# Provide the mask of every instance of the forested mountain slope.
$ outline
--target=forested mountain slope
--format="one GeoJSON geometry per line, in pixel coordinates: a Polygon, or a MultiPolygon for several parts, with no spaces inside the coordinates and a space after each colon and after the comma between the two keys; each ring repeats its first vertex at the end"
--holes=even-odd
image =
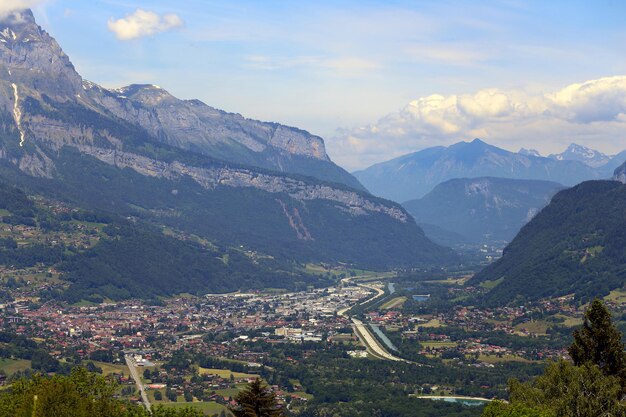
{"type": "Polygon", "coordinates": [[[326,155],[321,140],[298,130],[248,120],[211,109],[197,102],[181,102],[156,86],[133,86],[119,90],[107,90],[82,79],[54,39],[37,25],[30,10],[7,16],[1,23],[0,62],[0,177],[34,193],[69,202],[78,207],[140,218],[158,227],[164,225],[200,235],[224,248],[238,247],[300,262],[316,261],[339,262],[377,268],[407,267],[423,264],[442,264],[456,259],[452,251],[433,244],[400,205],[371,196],[355,182],[340,176],[326,155]],[[299,167],[296,173],[279,167],[292,162],[299,167]]]}
{"type": "Polygon", "coordinates": [[[502,304],[540,298],[574,294],[578,297],[588,298],[607,295],[611,290],[623,287],[626,282],[626,185],[615,181],[590,181],[560,192],[554,196],[550,204],[525,226],[511,243],[507,246],[501,259],[488,266],[471,280],[469,284],[478,284],[485,281],[500,281],[486,296],[485,302],[502,304]]]}

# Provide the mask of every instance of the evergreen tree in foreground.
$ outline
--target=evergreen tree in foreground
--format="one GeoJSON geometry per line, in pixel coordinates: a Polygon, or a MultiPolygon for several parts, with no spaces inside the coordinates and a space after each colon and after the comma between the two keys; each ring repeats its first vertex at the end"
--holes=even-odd
{"type": "Polygon", "coordinates": [[[595,299],[586,312],[583,327],[574,332],[574,341],[568,351],[575,365],[579,366],[589,363],[597,365],[606,376],[614,376],[619,378],[622,388],[622,392],[626,394],[626,355],[622,341],[622,335],[612,322],[610,313],[606,307],[600,300],[595,299]]]}
{"type": "Polygon", "coordinates": [[[510,403],[494,402],[487,405],[483,413],[483,417],[626,417],[626,405],[622,400],[624,392],[624,376],[626,372],[626,361],[620,333],[611,321],[610,313],[601,301],[595,299],[585,314],[585,322],[582,328],[574,332],[574,341],[569,350],[573,363],[562,360],[549,365],[543,375],[530,383],[521,383],[515,379],[509,382],[510,403]]]}
{"type": "Polygon", "coordinates": [[[237,395],[235,399],[237,405],[228,408],[237,417],[284,417],[283,411],[278,403],[275,395],[269,387],[263,383],[261,379],[257,378],[253,382],[249,383],[247,387],[237,395]]]}

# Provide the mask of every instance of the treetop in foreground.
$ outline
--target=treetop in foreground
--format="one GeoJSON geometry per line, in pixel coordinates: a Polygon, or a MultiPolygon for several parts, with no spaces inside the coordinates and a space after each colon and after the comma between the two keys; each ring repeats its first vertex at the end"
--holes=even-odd
{"type": "Polygon", "coordinates": [[[110,382],[103,377],[89,372],[82,368],[75,368],[69,376],[58,375],[51,377],[36,375],[28,380],[24,379],[15,383],[10,390],[0,394],[0,417],[202,417],[202,412],[189,408],[180,410],[168,409],[158,407],[149,413],[144,407],[126,402],[115,398],[116,385],[110,382]]]}
{"type": "Polygon", "coordinates": [[[612,322],[610,313],[606,307],[600,300],[596,299],[591,304],[585,315],[584,326],[573,333],[574,341],[568,351],[575,365],[580,366],[587,363],[592,363],[597,365],[605,375],[619,377],[623,392],[626,388],[626,355],[621,333],[612,322]]]}
{"type": "Polygon", "coordinates": [[[230,407],[230,411],[237,417],[284,417],[285,415],[277,401],[275,394],[260,378],[256,378],[254,381],[250,382],[246,388],[238,394],[235,400],[237,405],[230,407]]]}
{"type": "Polygon", "coordinates": [[[483,412],[483,417],[611,417],[626,416],[626,404],[622,400],[624,396],[624,375],[626,371],[626,361],[620,333],[612,322],[610,312],[600,300],[594,300],[585,314],[585,322],[582,328],[574,332],[574,341],[569,350],[573,362],[562,360],[550,364],[542,375],[531,382],[522,383],[514,379],[509,382],[510,403],[496,402],[489,404],[483,412]]]}

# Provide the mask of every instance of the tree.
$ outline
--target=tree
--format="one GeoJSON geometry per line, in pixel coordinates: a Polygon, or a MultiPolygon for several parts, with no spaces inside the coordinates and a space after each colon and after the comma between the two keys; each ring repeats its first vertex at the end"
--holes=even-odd
{"type": "Polygon", "coordinates": [[[538,410],[522,404],[514,404],[510,405],[500,401],[493,401],[486,406],[481,417],[552,417],[554,416],[550,411],[542,410],[538,410]]]}
{"type": "Polygon", "coordinates": [[[185,391],[184,394],[184,400],[187,402],[192,402],[193,400],[193,395],[191,391],[185,391]]]}
{"type": "Polygon", "coordinates": [[[182,408],[178,410],[171,408],[166,408],[161,405],[159,405],[153,408],[152,413],[150,417],[204,417],[204,413],[197,409],[189,406],[182,408]]]}
{"type": "Polygon", "coordinates": [[[610,314],[601,301],[595,300],[585,314],[585,322],[582,328],[574,332],[574,342],[569,350],[573,363],[562,360],[549,365],[542,376],[530,383],[521,383],[515,379],[509,382],[510,404],[499,402],[488,405],[483,412],[483,417],[609,417],[626,417],[626,405],[620,401],[623,396],[625,360],[621,340],[621,334],[612,323],[610,314]]]}
{"type": "Polygon", "coordinates": [[[621,417],[626,416],[626,407],[619,401],[621,389],[619,378],[612,376],[605,376],[597,365],[589,363],[580,366],[576,366],[569,362],[563,360],[549,365],[544,374],[531,383],[521,383],[515,379],[509,383],[510,397],[510,404],[497,402],[486,407],[482,417],[576,417],[580,416],[591,417],[602,417],[606,416],[621,417]]]}
{"type": "Polygon", "coordinates": [[[81,368],[74,368],[70,376],[62,376],[46,377],[38,375],[29,380],[22,380],[15,383],[11,391],[0,394],[0,417],[149,417],[141,406],[132,406],[114,398],[116,387],[102,377],[88,372],[81,368]]]}
{"type": "Polygon", "coordinates": [[[585,314],[584,326],[574,332],[574,341],[568,351],[575,365],[580,366],[587,363],[592,363],[597,365],[605,375],[618,377],[622,387],[622,392],[626,394],[626,355],[622,341],[622,335],[612,322],[610,313],[604,304],[599,300],[595,299],[585,314]]]}
{"type": "Polygon", "coordinates": [[[154,392],[154,399],[157,401],[162,401],[163,397],[162,392],[157,390],[157,391],[154,392]]]}
{"type": "Polygon", "coordinates": [[[283,411],[278,403],[275,395],[272,391],[259,377],[247,385],[248,386],[236,396],[235,401],[238,403],[234,406],[228,408],[237,417],[284,417],[283,411]]]}
{"type": "Polygon", "coordinates": [[[176,402],[177,400],[177,393],[173,390],[169,388],[167,388],[166,391],[166,397],[172,402],[176,402]]]}

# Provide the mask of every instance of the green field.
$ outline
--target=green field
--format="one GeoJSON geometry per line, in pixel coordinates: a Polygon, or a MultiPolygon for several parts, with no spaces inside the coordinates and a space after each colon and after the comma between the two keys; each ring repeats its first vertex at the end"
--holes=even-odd
{"type": "Polygon", "coordinates": [[[240,391],[244,389],[247,385],[246,383],[239,383],[241,384],[236,384],[236,388],[232,388],[216,390],[216,394],[221,396],[224,397],[235,397],[240,391]]]}
{"type": "Polygon", "coordinates": [[[433,284],[450,285],[463,285],[473,276],[469,275],[465,275],[467,276],[455,277],[450,277],[443,280],[431,280],[425,281],[423,282],[433,284]]]}
{"type": "Polygon", "coordinates": [[[442,324],[439,319],[433,319],[423,324],[418,324],[418,327],[427,328],[436,328],[445,326],[445,324],[442,324]]]}
{"type": "Polygon", "coordinates": [[[0,359],[0,369],[7,375],[11,375],[19,371],[23,371],[31,367],[31,362],[27,360],[0,359]]]}
{"type": "Polygon", "coordinates": [[[177,402],[175,403],[162,403],[158,404],[166,408],[179,408],[192,407],[201,410],[206,416],[210,416],[215,414],[219,414],[223,410],[227,411],[228,415],[233,416],[228,411],[226,407],[220,404],[213,402],[177,402]]]}
{"type": "Polygon", "coordinates": [[[230,378],[231,373],[236,379],[251,378],[258,378],[260,375],[235,372],[225,369],[212,369],[199,367],[198,371],[200,375],[210,374],[218,376],[222,378],[230,378]]]}
{"type": "Polygon", "coordinates": [[[544,320],[534,320],[536,321],[522,323],[515,326],[514,329],[518,331],[524,329],[530,333],[533,333],[539,335],[546,335],[547,329],[552,325],[544,320]]]}
{"type": "Polygon", "coordinates": [[[622,303],[626,302],[626,290],[622,289],[617,289],[612,291],[611,291],[609,295],[608,295],[603,298],[607,301],[618,303],[622,303]]]}
{"type": "Polygon", "coordinates": [[[492,281],[485,281],[481,283],[480,282],[480,287],[490,290],[494,288],[501,283],[504,279],[505,278],[499,278],[499,279],[492,281]]]}
{"type": "Polygon", "coordinates": [[[516,362],[529,363],[533,361],[518,356],[512,355],[505,355],[501,357],[494,355],[480,355],[478,359],[482,362],[491,363],[516,362]]]}
{"type": "Polygon", "coordinates": [[[402,308],[402,307],[407,300],[407,297],[403,296],[399,297],[397,297],[390,300],[383,304],[380,308],[380,310],[384,310],[398,308],[402,308]]]}
{"type": "Polygon", "coordinates": [[[125,364],[113,364],[102,362],[92,361],[95,365],[103,370],[103,375],[120,374],[124,373],[126,375],[130,374],[128,368],[125,364]]]}
{"type": "Polygon", "coordinates": [[[441,341],[426,341],[424,342],[420,342],[420,345],[425,348],[452,348],[457,347],[457,343],[455,342],[441,341]]]}
{"type": "Polygon", "coordinates": [[[563,318],[565,320],[560,324],[567,327],[574,327],[579,326],[583,324],[583,320],[582,318],[572,317],[560,314],[556,314],[555,317],[559,318],[563,318]]]}

